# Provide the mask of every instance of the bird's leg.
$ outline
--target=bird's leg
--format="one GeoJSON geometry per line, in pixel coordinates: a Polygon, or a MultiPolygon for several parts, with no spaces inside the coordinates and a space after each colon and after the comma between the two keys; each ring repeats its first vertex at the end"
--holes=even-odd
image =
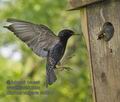
{"type": "Polygon", "coordinates": [[[62,66],[56,65],[56,70],[63,71],[64,69],[62,66]]]}
{"type": "Polygon", "coordinates": [[[58,62],[57,65],[60,66],[63,64],[60,62],[58,62]]]}
{"type": "Polygon", "coordinates": [[[55,68],[56,69],[62,71],[64,69],[60,67],[62,66],[61,62],[58,62],[55,68]]]}
{"type": "Polygon", "coordinates": [[[68,71],[72,70],[72,68],[64,66],[60,66],[57,68],[61,71],[65,70],[68,71]]]}
{"type": "Polygon", "coordinates": [[[56,66],[55,69],[59,70],[60,71],[67,70],[65,71],[70,71],[72,69],[69,67],[61,66],[63,65],[59,62],[56,66]]]}

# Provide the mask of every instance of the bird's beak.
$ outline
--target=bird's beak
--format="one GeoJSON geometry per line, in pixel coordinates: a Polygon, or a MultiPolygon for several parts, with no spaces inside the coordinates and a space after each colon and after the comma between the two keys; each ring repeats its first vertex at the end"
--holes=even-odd
{"type": "Polygon", "coordinates": [[[79,34],[72,34],[75,35],[81,35],[79,34]]]}

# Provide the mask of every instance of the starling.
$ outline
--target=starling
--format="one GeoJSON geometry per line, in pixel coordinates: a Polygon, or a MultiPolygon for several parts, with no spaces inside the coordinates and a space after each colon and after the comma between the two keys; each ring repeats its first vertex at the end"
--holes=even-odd
{"type": "Polygon", "coordinates": [[[13,32],[14,34],[29,46],[33,51],[33,52],[39,56],[46,57],[47,61],[46,68],[46,82],[47,86],[53,84],[57,79],[57,78],[55,74],[54,70],[59,62],[63,56],[66,48],[67,40],[75,33],[71,30],[67,29],[61,30],[57,37],[47,26],[40,24],[35,24],[28,22],[20,20],[10,18],[6,20],[8,21],[7,22],[11,23],[10,24],[9,26],[3,26],[13,32]]]}
{"type": "Polygon", "coordinates": [[[108,41],[113,37],[114,32],[114,28],[112,24],[113,23],[107,22],[105,22],[101,30],[98,34],[98,39],[97,40],[105,39],[103,40],[108,41]]]}

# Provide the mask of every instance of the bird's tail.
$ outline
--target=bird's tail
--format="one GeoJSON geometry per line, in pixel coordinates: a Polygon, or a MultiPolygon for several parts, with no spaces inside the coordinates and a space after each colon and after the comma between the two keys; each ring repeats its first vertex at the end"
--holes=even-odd
{"type": "Polygon", "coordinates": [[[47,83],[46,81],[46,86],[53,84],[57,79],[57,78],[54,71],[54,67],[48,64],[47,63],[46,70],[46,79],[47,83]]]}

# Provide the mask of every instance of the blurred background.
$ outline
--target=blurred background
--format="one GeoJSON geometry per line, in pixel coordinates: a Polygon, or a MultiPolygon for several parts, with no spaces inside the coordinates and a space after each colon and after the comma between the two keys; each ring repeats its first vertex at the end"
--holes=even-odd
{"type": "Polygon", "coordinates": [[[80,22],[80,15],[79,11],[66,11],[68,2],[67,0],[0,0],[0,102],[55,102],[92,102],[92,95],[90,78],[90,74],[87,49],[83,35],[81,31],[80,22]],[[74,36],[69,39],[67,47],[67,50],[64,57],[62,61],[62,65],[65,66],[70,67],[70,69],[64,70],[56,70],[56,72],[58,79],[54,84],[50,86],[46,89],[45,84],[45,66],[46,60],[40,57],[39,57],[32,52],[30,48],[29,48],[20,40],[12,33],[3,27],[7,18],[15,18],[28,21],[39,24],[44,24],[48,26],[50,28],[57,34],[60,30],[64,28],[68,28],[73,29],[76,33],[80,33],[80,36],[74,36]],[[28,80],[39,80],[40,82],[40,88],[41,94],[39,95],[31,95],[33,96],[25,95],[6,95],[6,81],[9,80],[23,80],[21,79],[28,80]],[[45,94],[45,93],[47,89],[47,94],[45,94]]]}

